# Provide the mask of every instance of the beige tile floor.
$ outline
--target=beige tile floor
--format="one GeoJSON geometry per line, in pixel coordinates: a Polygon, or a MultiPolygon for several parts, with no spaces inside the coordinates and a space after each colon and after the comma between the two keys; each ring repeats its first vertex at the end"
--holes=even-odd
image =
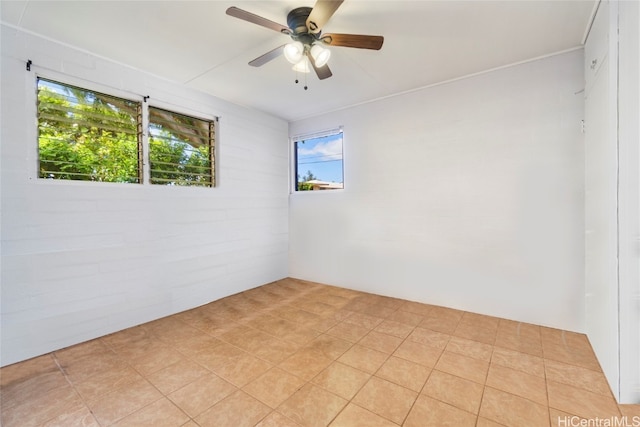
{"type": "Polygon", "coordinates": [[[187,311],[0,369],[2,425],[6,427],[51,426],[185,427],[362,426],[370,427],[479,426],[569,426],[596,419],[640,421],[640,405],[617,405],[585,335],[471,313],[291,279],[285,279],[187,311]]]}

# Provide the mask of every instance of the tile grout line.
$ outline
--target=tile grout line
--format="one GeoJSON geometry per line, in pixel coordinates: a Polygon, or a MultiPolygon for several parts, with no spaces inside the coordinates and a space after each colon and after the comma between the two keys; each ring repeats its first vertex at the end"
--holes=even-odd
{"type": "MultiPolygon", "coordinates": [[[[485,392],[487,388],[488,387],[487,382],[493,359],[495,352],[495,346],[496,348],[495,344],[492,348],[491,355],[489,359],[489,365],[485,379],[485,384],[483,384],[482,394],[480,400],[476,422],[476,426],[478,423],[480,418],[480,414],[484,400],[485,396],[485,392]]],[[[496,420],[492,420],[490,421],[494,421],[496,420]]]]}
{"type": "MultiPolygon", "coordinates": [[[[58,359],[55,351],[51,353],[51,355],[54,362],[60,371],[63,375],[66,381],[71,387],[84,406],[91,415],[96,422],[101,425],[100,421],[99,421],[91,408],[88,403],[84,398],[79,392],[74,384],[69,377],[65,369],[63,368],[58,359]]],[[[45,423],[54,419],[60,415],[59,413],[51,418],[44,422],[45,423]]]]}
{"type": "MultiPolygon", "coordinates": [[[[428,375],[419,392],[416,398],[409,409],[403,420],[402,425],[404,424],[411,413],[416,403],[422,394],[426,386],[434,371],[437,364],[443,355],[446,348],[446,344],[434,364],[430,369],[429,375],[428,375]]],[[[418,326],[417,324],[413,329],[411,333],[406,336],[405,341],[408,339],[418,326]]],[[[456,324],[456,329],[462,318],[462,315],[456,324]]],[[[450,341],[450,337],[447,343],[447,346],[450,341]]]]}
{"type": "MultiPolygon", "coordinates": [[[[374,372],[370,374],[357,368],[350,366],[353,368],[366,373],[371,376],[363,384],[353,395],[347,402],[347,403],[335,417],[330,421],[328,425],[330,425],[346,408],[350,403],[357,406],[389,421],[397,425],[395,422],[381,415],[371,411],[370,410],[359,405],[353,401],[353,400],[371,380],[375,375],[381,368],[390,358],[394,354],[390,352],[387,356],[385,360],[374,372]]],[[[394,312],[387,316],[383,318],[382,322],[378,323],[374,328],[370,329],[368,333],[366,334],[352,345],[350,349],[357,345],[372,331],[373,331],[390,316],[400,310],[398,307],[394,312]]],[[[396,349],[408,338],[409,334],[403,340],[396,349]]],[[[412,331],[416,328],[413,327],[412,331]]],[[[362,346],[368,348],[370,347],[362,346]]],[[[345,353],[349,351],[348,349],[345,353]]],[[[338,361],[336,358],[336,362],[338,361]]],[[[372,316],[375,317],[377,316],[372,316]]],[[[374,350],[376,349],[371,349],[374,350]]],[[[349,366],[351,365],[346,365],[349,366]]]]}

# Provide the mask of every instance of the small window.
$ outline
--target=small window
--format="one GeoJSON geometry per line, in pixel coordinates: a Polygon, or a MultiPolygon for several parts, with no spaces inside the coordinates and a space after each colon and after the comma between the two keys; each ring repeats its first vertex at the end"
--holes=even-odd
{"type": "Polygon", "coordinates": [[[215,122],[196,118],[149,106],[149,138],[150,180],[151,184],[186,186],[200,186],[211,187],[215,186],[214,172],[215,122]]]}
{"type": "Polygon", "coordinates": [[[141,104],[136,102],[48,80],[38,79],[37,87],[38,91],[37,101],[39,177],[49,179],[131,183],[140,183],[142,174],[141,159],[141,104]]]}
{"type": "Polygon", "coordinates": [[[314,191],[344,189],[343,170],[343,131],[339,129],[318,134],[294,138],[296,191],[314,191]]]}

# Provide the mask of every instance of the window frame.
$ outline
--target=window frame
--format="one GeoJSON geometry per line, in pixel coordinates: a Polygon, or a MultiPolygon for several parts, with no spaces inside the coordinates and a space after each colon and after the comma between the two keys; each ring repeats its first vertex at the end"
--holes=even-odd
{"type": "Polygon", "coordinates": [[[26,130],[27,140],[32,141],[32,148],[28,150],[27,159],[29,166],[25,172],[27,179],[40,185],[123,186],[127,188],[164,188],[171,187],[212,189],[219,186],[219,165],[220,121],[221,115],[215,112],[206,113],[184,106],[138,94],[134,92],[120,89],[107,85],[32,65],[31,78],[25,79],[25,88],[28,95],[26,100],[28,113],[34,118],[34,126],[29,126],[26,130]],[[40,178],[39,165],[40,154],[39,149],[38,108],[38,80],[45,80],[64,85],[76,87],[82,90],[101,93],[110,96],[141,103],[141,122],[137,125],[142,127],[142,142],[138,151],[139,156],[138,162],[142,165],[141,181],[137,183],[107,182],[66,179],[54,179],[40,178]],[[148,109],[151,106],[175,113],[207,121],[213,121],[215,130],[214,141],[212,171],[212,186],[174,186],[151,184],[149,168],[149,137],[148,133],[149,115],[148,109]]]}
{"type": "Polygon", "coordinates": [[[303,194],[310,193],[314,194],[323,193],[337,193],[345,191],[345,141],[344,128],[341,124],[340,126],[323,130],[312,132],[307,132],[294,135],[289,138],[290,142],[290,157],[291,161],[290,186],[290,194],[303,194]],[[340,134],[342,144],[341,151],[342,173],[342,188],[330,189],[320,191],[306,190],[298,190],[298,154],[297,143],[304,140],[326,137],[340,134]]]}
{"type": "MultiPolygon", "coordinates": [[[[94,82],[71,76],[51,70],[44,72],[34,71],[31,79],[27,79],[27,91],[30,95],[26,101],[34,121],[34,126],[29,126],[27,133],[29,140],[33,142],[33,149],[28,151],[27,159],[29,163],[27,174],[27,179],[46,185],[86,185],[99,186],[103,185],[112,186],[125,186],[131,188],[136,188],[145,184],[144,175],[141,175],[142,181],[136,183],[89,181],[85,180],[57,179],[40,178],[39,164],[40,160],[38,120],[38,80],[44,80],[68,86],[76,87],[82,90],[101,93],[113,97],[140,103],[143,111],[142,120],[144,120],[144,101],[145,97],[137,94],[94,82]]],[[[143,128],[142,143],[138,150],[138,154],[143,154],[145,139],[143,128]]],[[[137,160],[140,168],[140,159],[137,160]]],[[[141,166],[144,167],[144,161],[141,166]]]]}
{"type": "Polygon", "coordinates": [[[149,99],[145,104],[143,119],[143,146],[145,153],[143,169],[145,176],[145,183],[155,187],[184,187],[216,188],[218,185],[218,169],[217,165],[218,157],[219,135],[219,116],[215,115],[208,115],[183,107],[179,107],[169,103],[163,102],[153,99],[149,99]],[[189,117],[195,119],[213,123],[214,129],[213,146],[210,151],[211,171],[211,176],[212,182],[210,186],[193,185],[191,186],[174,186],[151,183],[149,134],[150,120],[149,108],[154,108],[189,117]]]}

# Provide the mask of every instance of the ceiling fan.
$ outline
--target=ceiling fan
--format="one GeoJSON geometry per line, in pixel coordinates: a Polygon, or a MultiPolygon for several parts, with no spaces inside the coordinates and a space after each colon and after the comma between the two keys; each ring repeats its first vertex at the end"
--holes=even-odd
{"type": "Polygon", "coordinates": [[[288,27],[236,7],[230,7],[225,11],[228,15],[268,28],[291,37],[292,42],[280,46],[268,52],[249,62],[251,66],[257,67],[261,66],[283,54],[288,61],[294,65],[293,70],[306,73],[310,71],[309,64],[320,80],[331,77],[332,73],[327,64],[331,52],[323,46],[337,46],[377,50],[381,49],[384,40],[382,36],[348,34],[322,34],[322,28],[345,0],[317,0],[313,8],[307,7],[301,7],[291,10],[287,16],[288,27]]]}

